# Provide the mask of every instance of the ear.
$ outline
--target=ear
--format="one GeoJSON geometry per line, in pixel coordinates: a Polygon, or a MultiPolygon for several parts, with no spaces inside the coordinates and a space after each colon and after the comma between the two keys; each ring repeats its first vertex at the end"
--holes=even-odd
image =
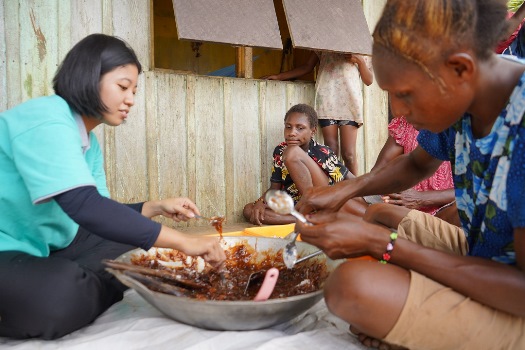
{"type": "Polygon", "coordinates": [[[476,66],[475,62],[473,58],[469,53],[462,52],[460,53],[455,53],[449,56],[446,61],[446,67],[449,68],[456,77],[463,80],[470,80],[476,70],[476,66]]]}

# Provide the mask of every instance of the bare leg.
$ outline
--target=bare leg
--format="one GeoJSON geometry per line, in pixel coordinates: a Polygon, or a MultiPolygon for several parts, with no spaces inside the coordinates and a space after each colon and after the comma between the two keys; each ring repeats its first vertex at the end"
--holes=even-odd
{"type": "Polygon", "coordinates": [[[352,325],[352,330],[358,333],[361,341],[368,346],[386,347],[388,345],[376,339],[382,339],[390,332],[400,315],[408,294],[410,279],[410,275],[407,270],[391,264],[386,265],[360,260],[354,260],[343,263],[329,276],[324,291],[325,300],[330,311],[337,316],[352,325]]]}
{"type": "Polygon", "coordinates": [[[455,202],[445,207],[437,211],[437,212],[434,217],[437,217],[450,223],[459,227],[461,227],[461,223],[457,209],[456,203],[455,202]]]}
{"type": "Polygon", "coordinates": [[[326,146],[330,147],[335,154],[339,157],[340,154],[339,149],[339,126],[337,125],[329,125],[331,126],[322,127],[322,131],[324,143],[326,146]]]}
{"type": "Polygon", "coordinates": [[[342,206],[340,210],[361,217],[363,217],[365,213],[369,206],[361,197],[357,197],[359,198],[353,198],[349,200],[342,206]]]}
{"type": "Polygon", "coordinates": [[[292,179],[300,193],[304,193],[308,189],[314,186],[325,186],[329,184],[329,180],[328,177],[313,159],[303,150],[297,146],[288,146],[284,152],[283,155],[284,162],[289,172],[292,179]]]}
{"type": "Polygon", "coordinates": [[[345,165],[353,175],[357,176],[358,170],[358,166],[356,149],[356,145],[358,132],[358,128],[354,126],[350,125],[339,126],[340,134],[340,140],[341,156],[343,160],[345,165]]]}
{"type": "Polygon", "coordinates": [[[364,216],[364,220],[369,222],[379,224],[391,228],[396,229],[403,218],[412,210],[402,206],[400,206],[384,203],[378,203],[369,206],[364,216]]]}

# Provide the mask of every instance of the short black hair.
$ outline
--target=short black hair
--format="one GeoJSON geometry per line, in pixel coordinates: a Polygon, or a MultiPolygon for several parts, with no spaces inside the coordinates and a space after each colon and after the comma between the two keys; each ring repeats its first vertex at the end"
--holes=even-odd
{"type": "Polygon", "coordinates": [[[56,94],[64,98],[73,110],[80,115],[100,119],[107,108],[101,100],[100,91],[100,81],[102,76],[116,68],[129,64],[134,64],[137,68],[140,75],[142,67],[133,49],[121,39],[116,37],[98,33],[89,35],[80,41],[69,51],[57,70],[53,80],[53,88],[56,94]]]}
{"type": "Polygon", "coordinates": [[[287,117],[292,113],[301,113],[306,115],[310,124],[311,129],[312,128],[317,127],[318,123],[318,117],[317,113],[314,108],[309,105],[305,104],[296,104],[289,109],[285,115],[284,119],[286,123],[286,121],[287,117]]]}

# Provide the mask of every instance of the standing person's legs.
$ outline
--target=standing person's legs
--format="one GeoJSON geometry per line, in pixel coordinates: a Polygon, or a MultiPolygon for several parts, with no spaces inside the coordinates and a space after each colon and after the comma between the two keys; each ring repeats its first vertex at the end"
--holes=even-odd
{"type": "Polygon", "coordinates": [[[335,154],[339,157],[340,153],[339,152],[339,126],[337,125],[337,121],[329,119],[319,119],[319,123],[323,136],[323,142],[326,146],[330,147],[335,154]]]}
{"type": "Polygon", "coordinates": [[[0,336],[23,339],[37,337],[45,339],[56,339],[87,325],[113,304],[122,299],[125,287],[106,271],[101,263],[101,259],[113,259],[134,247],[105,240],[81,229],[69,247],[51,254],[48,258],[35,257],[21,252],[0,252],[0,314],[0,336]]]}
{"type": "Polygon", "coordinates": [[[348,124],[339,126],[340,138],[340,142],[341,156],[343,160],[345,165],[353,175],[358,176],[358,165],[356,147],[357,138],[359,125],[352,121],[348,121],[348,124]]]}

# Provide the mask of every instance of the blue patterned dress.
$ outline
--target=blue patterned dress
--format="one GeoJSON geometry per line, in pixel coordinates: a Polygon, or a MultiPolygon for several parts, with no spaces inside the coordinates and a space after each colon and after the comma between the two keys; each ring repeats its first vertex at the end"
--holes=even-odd
{"type": "Polygon", "coordinates": [[[456,199],[460,217],[469,245],[469,255],[487,258],[508,264],[515,264],[514,228],[525,228],[525,73],[515,88],[506,106],[501,112],[488,135],[477,140],[473,137],[471,125],[471,116],[467,114],[451,127],[437,135],[422,129],[417,140],[422,148],[437,159],[450,160],[452,167],[456,199]]]}

